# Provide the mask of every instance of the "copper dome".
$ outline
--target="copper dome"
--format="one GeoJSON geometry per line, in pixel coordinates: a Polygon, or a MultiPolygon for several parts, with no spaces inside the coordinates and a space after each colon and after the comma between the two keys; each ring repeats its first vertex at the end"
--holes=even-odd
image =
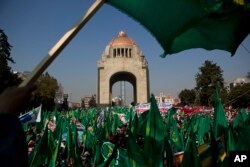
{"type": "Polygon", "coordinates": [[[122,31],[120,31],[118,35],[110,42],[110,47],[122,46],[126,45],[124,46],[132,46],[137,44],[129,37],[128,37],[126,33],[122,31]]]}

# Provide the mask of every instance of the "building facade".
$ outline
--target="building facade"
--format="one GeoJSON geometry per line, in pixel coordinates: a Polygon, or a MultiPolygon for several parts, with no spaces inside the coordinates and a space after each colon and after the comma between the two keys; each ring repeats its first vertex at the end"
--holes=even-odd
{"type": "Polygon", "coordinates": [[[161,92],[159,96],[155,96],[156,102],[159,103],[167,103],[173,105],[179,104],[180,103],[180,99],[178,98],[173,97],[168,95],[165,95],[162,93],[161,92]]]}
{"type": "Polygon", "coordinates": [[[225,82],[225,87],[228,93],[234,88],[237,86],[238,86],[242,85],[246,83],[250,83],[249,79],[244,77],[240,77],[238,78],[237,78],[230,82],[226,83],[225,82]]]}

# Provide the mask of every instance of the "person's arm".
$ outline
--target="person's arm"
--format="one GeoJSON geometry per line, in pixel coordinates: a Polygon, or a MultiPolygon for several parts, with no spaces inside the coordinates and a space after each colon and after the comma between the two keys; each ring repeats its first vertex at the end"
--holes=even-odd
{"type": "Polygon", "coordinates": [[[31,96],[32,91],[36,88],[33,86],[27,86],[29,87],[15,88],[9,88],[4,91],[0,96],[0,162],[1,166],[16,167],[28,167],[28,150],[27,146],[26,139],[22,126],[18,118],[19,114],[25,107],[28,103],[31,96]]]}
{"type": "Polygon", "coordinates": [[[32,85],[33,86],[20,87],[12,88],[8,88],[1,94],[0,95],[0,113],[8,113],[13,114],[19,116],[19,113],[23,111],[28,103],[31,97],[32,93],[36,88],[36,87],[32,85]]]}

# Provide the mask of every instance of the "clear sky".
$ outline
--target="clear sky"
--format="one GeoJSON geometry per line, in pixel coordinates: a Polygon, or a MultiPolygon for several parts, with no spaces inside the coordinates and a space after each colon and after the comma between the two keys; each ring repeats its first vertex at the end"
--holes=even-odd
{"type": "MultiPolygon", "coordinates": [[[[238,77],[244,77],[250,70],[250,34],[242,43],[249,51],[240,46],[233,58],[228,52],[216,50],[212,51],[208,51],[201,49],[191,49],[177,54],[169,55],[165,58],[158,56],[163,53],[163,50],[153,36],[144,28],[138,23],[111,6],[105,4],[101,8],[79,33],[61,53],[55,61],[50,66],[47,70],[50,74],[57,78],[64,88],[64,92],[69,94],[71,101],[80,102],[80,98],[86,95],[96,94],[97,82],[97,62],[100,58],[107,44],[122,30],[126,32],[138,45],[148,60],[150,80],[150,92],[158,96],[160,92],[177,97],[179,92],[184,89],[191,89],[195,87],[195,75],[198,71],[198,68],[203,64],[205,60],[210,60],[220,66],[223,71],[223,76],[226,82],[231,81],[238,77]]],[[[10,67],[17,71],[32,71],[35,67],[43,58],[54,44],[60,39],[62,35],[72,27],[87,10],[95,0],[44,0],[40,1],[28,0],[0,0],[0,26],[9,38],[9,43],[13,46],[11,54],[16,63],[10,67]]],[[[128,86],[127,90],[133,89],[131,85],[127,84],[128,86]]],[[[114,89],[118,89],[117,83],[114,89]]]]}

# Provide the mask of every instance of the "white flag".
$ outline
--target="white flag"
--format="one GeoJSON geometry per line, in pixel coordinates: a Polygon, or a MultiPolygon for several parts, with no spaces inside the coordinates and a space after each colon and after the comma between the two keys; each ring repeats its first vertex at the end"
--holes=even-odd
{"type": "Polygon", "coordinates": [[[37,122],[41,122],[41,113],[42,105],[40,105],[40,106],[20,116],[19,115],[19,120],[23,123],[28,123],[37,122]]]}

